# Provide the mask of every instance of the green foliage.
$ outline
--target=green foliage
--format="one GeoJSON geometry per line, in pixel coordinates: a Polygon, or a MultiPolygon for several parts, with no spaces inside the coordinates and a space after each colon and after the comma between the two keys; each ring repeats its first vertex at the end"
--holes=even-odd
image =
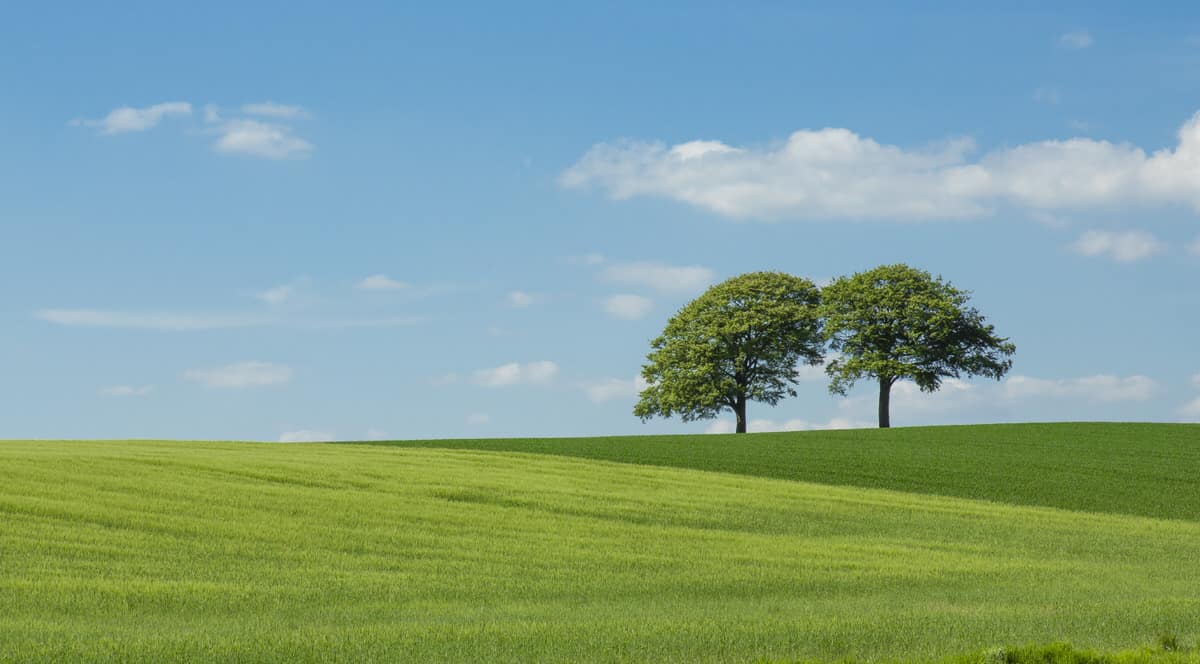
{"type": "Polygon", "coordinates": [[[743,430],[746,402],[753,400],[773,405],[786,396],[795,396],[795,367],[801,362],[816,364],[822,360],[821,324],[818,315],[819,291],[811,281],[778,272],[756,272],[735,277],[714,286],[680,310],[669,321],[662,335],[655,339],[641,374],[647,383],[633,412],[641,418],[680,416],[684,421],[715,418],[725,408],[735,412],[743,430]]]}
{"type": "MultiPolygon", "coordinates": [[[[659,467],[486,449],[498,441],[425,441],[400,445],[291,445],[137,442],[0,442],[0,661],[687,661],[940,661],[1000,643],[1047,643],[1061,638],[1105,653],[1174,633],[1179,644],[1195,644],[1200,603],[1200,513],[1159,520],[1129,514],[1161,507],[1147,494],[1153,485],[1175,500],[1195,506],[1200,426],[1062,425],[760,435],[709,442],[709,436],[585,440],[589,454],[610,446],[629,461],[654,458],[659,467]],[[908,453],[924,438],[940,451],[896,470],[913,488],[904,492],[753,477],[809,458],[820,468],[845,467],[833,481],[879,482],[883,465],[854,466],[853,450],[871,439],[870,455],[894,443],[908,453]],[[1011,495],[1037,501],[1036,484],[1058,508],[1002,504],[1011,495]],[[979,500],[933,495],[973,487],[994,498],[979,500]],[[1150,460],[1115,474],[1113,468],[1137,455],[1150,460]],[[704,462],[722,473],[670,468],[704,462]],[[750,449],[765,450],[756,467],[750,449]]],[[[571,450],[579,440],[501,441],[531,451],[571,450]]],[[[1183,662],[1182,650],[1118,662],[1183,662]]]]}
{"type": "Polygon", "coordinates": [[[825,330],[831,349],[842,354],[827,364],[831,392],[843,395],[859,379],[869,376],[892,382],[903,379],[913,380],[924,392],[936,391],[944,378],[964,375],[1000,378],[1009,370],[1015,346],[1006,339],[997,336],[977,310],[968,305],[969,294],[923,271],[897,263],[837,279],[823,290],[825,330]]]}

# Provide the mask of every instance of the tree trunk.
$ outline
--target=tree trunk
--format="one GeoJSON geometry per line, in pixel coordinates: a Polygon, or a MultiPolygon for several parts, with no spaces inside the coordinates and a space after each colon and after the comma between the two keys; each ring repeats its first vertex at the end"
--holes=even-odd
{"type": "Polygon", "coordinates": [[[744,395],[739,395],[737,398],[735,407],[736,423],[736,433],[747,433],[746,411],[747,401],[744,395]]]}
{"type": "Polygon", "coordinates": [[[893,379],[881,376],[879,379],[879,391],[878,412],[879,428],[890,428],[890,391],[893,383],[893,379]]]}

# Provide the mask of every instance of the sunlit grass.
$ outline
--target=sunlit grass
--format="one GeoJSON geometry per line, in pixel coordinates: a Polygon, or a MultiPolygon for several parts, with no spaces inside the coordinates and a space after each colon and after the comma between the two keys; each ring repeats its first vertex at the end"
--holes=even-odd
{"type": "Polygon", "coordinates": [[[1070,510],[549,455],[387,446],[121,442],[0,442],[0,660],[130,660],[643,661],[938,660],[1013,644],[1068,640],[1084,648],[1125,650],[1171,632],[1190,645],[1200,636],[1200,522],[1070,510]]]}
{"type": "Polygon", "coordinates": [[[731,435],[412,441],[374,443],[388,445],[526,452],[695,469],[832,484],[876,488],[1093,511],[1200,520],[1200,424],[1085,423],[924,427],[731,435]]]}

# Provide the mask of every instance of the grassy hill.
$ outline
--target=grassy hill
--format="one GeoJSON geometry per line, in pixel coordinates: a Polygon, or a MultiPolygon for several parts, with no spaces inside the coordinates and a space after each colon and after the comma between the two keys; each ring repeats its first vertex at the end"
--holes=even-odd
{"type": "Polygon", "coordinates": [[[1090,648],[1119,649],[1147,644],[1169,632],[1188,645],[1200,638],[1199,426],[1034,425],[746,436],[290,445],[148,442],[0,442],[0,660],[643,661],[938,660],[999,646],[1065,639],[1090,648]]]}
{"type": "Polygon", "coordinates": [[[521,452],[741,474],[762,477],[980,499],[1075,510],[1200,520],[1200,425],[1109,423],[1036,424],[953,426],[786,433],[539,439],[502,439],[373,442],[393,446],[521,452]]]}

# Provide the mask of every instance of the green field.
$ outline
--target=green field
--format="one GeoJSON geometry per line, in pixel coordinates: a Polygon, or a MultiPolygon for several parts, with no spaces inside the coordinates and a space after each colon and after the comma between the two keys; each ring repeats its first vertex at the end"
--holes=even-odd
{"type": "Polygon", "coordinates": [[[0,450],[0,660],[441,661],[784,661],[799,660],[922,661],[982,657],[993,648],[1065,640],[1086,649],[1121,650],[1157,643],[1165,633],[1192,647],[1200,636],[1200,426],[1061,424],[721,436],[291,445],[159,442],[2,442],[0,450]]]}
{"type": "Polygon", "coordinates": [[[536,453],[657,466],[665,466],[816,483],[884,489],[1032,505],[1200,521],[1200,425],[1085,423],[897,428],[887,431],[872,429],[821,432],[726,435],[580,438],[566,439],[502,439],[407,441],[373,443],[396,446],[536,453]]]}

